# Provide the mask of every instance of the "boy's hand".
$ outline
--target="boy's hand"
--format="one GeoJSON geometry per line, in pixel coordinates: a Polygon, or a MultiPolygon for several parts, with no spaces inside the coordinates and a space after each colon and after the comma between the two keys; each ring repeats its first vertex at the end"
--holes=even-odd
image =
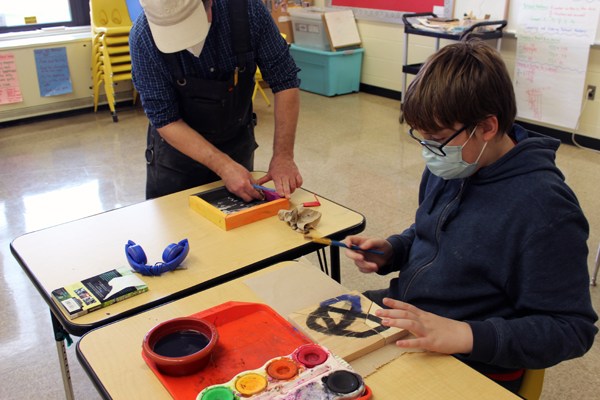
{"type": "Polygon", "coordinates": [[[399,340],[395,344],[400,347],[424,349],[446,354],[470,354],[473,346],[473,335],[469,324],[435,315],[421,310],[409,304],[386,298],[382,302],[393,309],[382,309],[376,311],[376,315],[383,319],[382,324],[408,330],[418,337],[417,339],[399,340]]]}
{"type": "Polygon", "coordinates": [[[345,249],[344,252],[347,257],[353,260],[361,273],[368,273],[377,272],[379,268],[390,263],[393,256],[393,249],[390,243],[384,239],[358,236],[349,236],[344,239],[343,243],[350,247],[350,246],[354,245],[366,250],[376,250],[384,252],[384,255],[363,252],[356,250],[345,249]]]}

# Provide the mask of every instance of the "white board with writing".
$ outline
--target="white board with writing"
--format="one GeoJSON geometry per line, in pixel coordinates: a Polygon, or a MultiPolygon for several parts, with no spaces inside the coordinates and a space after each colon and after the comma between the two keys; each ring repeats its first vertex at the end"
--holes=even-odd
{"type": "MultiPolygon", "coordinates": [[[[518,15],[519,11],[523,5],[526,0],[510,0],[510,4],[508,10],[508,24],[506,30],[510,32],[516,32],[518,20],[518,15]]],[[[593,44],[600,44],[600,29],[596,31],[593,44]]],[[[585,0],[580,2],[595,5],[600,5],[600,0],[585,0]]],[[[599,20],[600,22],[600,15],[599,20]]]]}
{"type": "Polygon", "coordinates": [[[323,19],[326,24],[330,39],[332,48],[337,48],[356,45],[360,45],[361,41],[355,19],[353,11],[349,9],[350,10],[323,13],[323,19]]]}
{"type": "Polygon", "coordinates": [[[540,121],[572,129],[576,127],[583,97],[585,79],[590,48],[590,44],[594,42],[600,14],[600,1],[564,0],[538,0],[522,2],[518,11],[517,34],[517,48],[514,81],[515,92],[519,117],[540,121]]]}

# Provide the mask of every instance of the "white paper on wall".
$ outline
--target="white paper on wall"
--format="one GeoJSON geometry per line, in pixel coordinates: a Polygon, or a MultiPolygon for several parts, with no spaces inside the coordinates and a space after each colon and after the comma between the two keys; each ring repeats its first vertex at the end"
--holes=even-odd
{"type": "Polygon", "coordinates": [[[583,95],[590,45],[594,43],[600,10],[600,1],[596,0],[538,0],[518,2],[517,48],[514,79],[514,84],[519,117],[540,121],[572,129],[576,127],[583,95]]]}

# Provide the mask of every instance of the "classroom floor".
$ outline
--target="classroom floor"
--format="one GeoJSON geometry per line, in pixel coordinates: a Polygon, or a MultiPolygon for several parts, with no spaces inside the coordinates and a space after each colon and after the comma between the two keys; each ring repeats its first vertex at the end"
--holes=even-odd
{"type": "MultiPolygon", "coordinates": [[[[48,308],[10,252],[9,243],[22,234],[144,200],[145,174],[145,148],[147,121],[142,108],[119,107],[118,112],[119,122],[114,124],[108,110],[8,127],[0,130],[0,305],[0,399],[65,399],[48,308]]],[[[367,224],[364,234],[384,237],[401,231],[411,224],[417,204],[418,183],[424,166],[420,147],[406,133],[406,127],[398,123],[399,102],[363,93],[329,98],[301,91],[301,111],[297,134],[295,156],[304,180],[303,187],[366,215],[367,224]]],[[[600,154],[563,144],[558,152],[557,162],[580,201],[591,226],[589,266],[591,272],[600,238],[600,154]]],[[[600,344],[596,344],[584,358],[565,362],[547,370],[542,400],[597,398],[600,381],[600,344]]],[[[255,101],[255,110],[258,115],[257,140],[260,146],[256,153],[255,169],[266,171],[270,160],[273,129],[273,110],[259,94],[255,101]]],[[[386,286],[389,278],[361,274],[342,254],[342,283],[351,290],[377,289],[386,286]]],[[[100,397],[77,361],[74,345],[67,349],[76,399],[96,399],[100,397]]],[[[600,311],[600,287],[592,287],[591,292],[595,308],[600,311]]],[[[308,257],[316,264],[315,255],[308,257]]],[[[272,103],[272,94],[266,91],[272,103]]]]}

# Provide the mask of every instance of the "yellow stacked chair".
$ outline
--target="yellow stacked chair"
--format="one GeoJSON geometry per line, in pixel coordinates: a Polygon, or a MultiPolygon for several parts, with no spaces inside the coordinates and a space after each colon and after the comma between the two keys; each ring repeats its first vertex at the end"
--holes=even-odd
{"type": "MultiPolygon", "coordinates": [[[[252,98],[253,103],[255,98],[257,90],[258,91],[262,92],[261,93],[270,108],[270,103],[263,89],[259,83],[263,81],[261,72],[259,68],[257,67],[255,75],[255,86],[252,98]]],[[[282,37],[287,40],[287,38],[286,34],[282,33],[281,32],[282,37]]]]}
{"type": "MultiPolygon", "coordinates": [[[[92,69],[94,105],[94,111],[97,111],[100,86],[104,81],[105,92],[114,122],[118,121],[115,109],[115,100],[114,83],[121,81],[131,80],[131,58],[129,52],[129,34],[132,24],[125,0],[90,0],[90,13],[92,29],[92,57],[91,61],[92,69]]],[[[135,105],[137,94],[133,88],[133,100],[135,105]]]]}
{"type": "Polygon", "coordinates": [[[257,90],[259,90],[266,101],[269,107],[270,107],[270,103],[264,91],[260,85],[260,82],[263,81],[262,76],[262,75],[259,68],[257,67],[255,75],[255,86],[252,98],[252,102],[254,102],[254,99],[256,95],[257,90]]]}

